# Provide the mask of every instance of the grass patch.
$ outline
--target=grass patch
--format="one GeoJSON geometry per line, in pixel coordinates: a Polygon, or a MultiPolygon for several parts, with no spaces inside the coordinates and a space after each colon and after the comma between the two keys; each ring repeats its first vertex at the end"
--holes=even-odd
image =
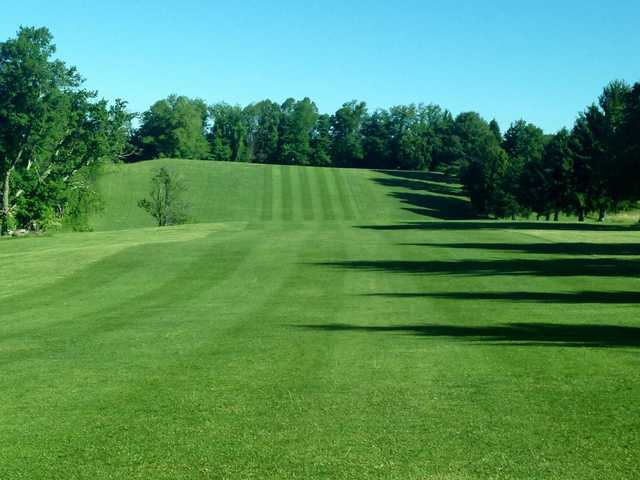
{"type": "Polygon", "coordinates": [[[0,478],[106,478],[175,479],[225,478],[536,479],[634,478],[640,476],[637,452],[640,445],[639,305],[640,277],[638,231],[624,224],[465,221],[465,199],[446,177],[365,171],[247,165],[164,160],[116,168],[101,181],[108,207],[94,222],[95,232],[1,242],[0,337],[0,478]],[[150,172],[159,164],[169,164],[185,175],[198,224],[160,229],[139,227],[153,223],[134,204],[147,191],[150,172]]]}

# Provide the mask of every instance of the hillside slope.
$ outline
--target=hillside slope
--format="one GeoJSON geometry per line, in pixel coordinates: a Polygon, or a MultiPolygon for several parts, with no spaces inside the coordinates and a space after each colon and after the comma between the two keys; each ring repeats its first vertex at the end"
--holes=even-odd
{"type": "Polygon", "coordinates": [[[154,225],[152,219],[137,206],[137,201],[148,194],[152,173],[163,165],[180,173],[189,190],[186,198],[190,204],[192,218],[199,223],[239,221],[250,222],[293,221],[297,222],[338,221],[379,221],[466,218],[471,213],[466,199],[461,196],[458,186],[451,184],[446,176],[421,172],[401,172],[309,167],[245,164],[183,160],[163,159],[113,167],[102,177],[99,187],[104,197],[106,210],[91,222],[96,230],[127,229],[154,225]]]}
{"type": "Polygon", "coordinates": [[[0,240],[0,479],[284,479],[474,480],[485,479],[567,480],[640,478],[640,369],[640,249],[637,230],[619,225],[531,222],[460,221],[469,205],[442,176],[420,173],[358,171],[163,160],[117,167],[101,180],[107,209],[94,223],[102,231],[0,240]],[[135,202],[146,194],[152,171],[162,164],[178,168],[191,188],[189,199],[199,223],[157,229],[135,202]]]}

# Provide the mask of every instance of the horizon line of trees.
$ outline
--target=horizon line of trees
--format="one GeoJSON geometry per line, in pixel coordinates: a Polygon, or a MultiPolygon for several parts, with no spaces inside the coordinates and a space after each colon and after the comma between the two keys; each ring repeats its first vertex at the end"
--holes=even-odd
{"type": "Polygon", "coordinates": [[[545,135],[541,129],[522,120],[513,123],[507,131],[495,141],[494,131],[484,122],[478,120],[475,139],[468,143],[478,149],[460,163],[460,179],[478,212],[500,218],[534,214],[557,221],[560,213],[574,215],[583,222],[588,214],[596,213],[598,221],[604,221],[608,213],[638,206],[640,198],[640,82],[630,85],[617,79],[606,85],[598,99],[579,114],[571,130],[564,128],[552,135],[545,135]]]}
{"type": "Polygon", "coordinates": [[[100,198],[93,185],[102,165],[167,157],[255,163],[412,170],[437,170],[456,175],[479,215],[501,218],[528,215],[558,219],[560,212],[575,215],[581,220],[594,211],[602,221],[609,212],[637,205],[640,195],[640,82],[632,86],[620,80],[607,84],[598,100],[579,114],[572,128],[548,135],[538,127],[521,119],[511,124],[503,135],[496,120],[487,121],[474,111],[455,115],[438,105],[410,104],[369,111],[365,102],[354,100],[346,103],[332,115],[322,114],[308,96],[301,100],[290,98],[280,104],[267,99],[244,107],[222,103],[207,105],[203,100],[174,95],[157,102],[141,115],[130,113],[124,100],[98,100],[97,93],[82,88],[83,81],[76,69],[54,58],[55,50],[51,33],[46,28],[20,27],[16,36],[0,44],[0,235],[18,228],[38,230],[68,222],[75,229],[86,229],[88,214],[100,207],[100,198]],[[131,122],[139,116],[139,128],[133,128],[131,122]]]}
{"type": "Polygon", "coordinates": [[[564,128],[553,134],[545,134],[542,129],[524,120],[514,121],[503,135],[496,120],[487,121],[475,112],[464,112],[454,117],[451,112],[437,105],[409,104],[369,112],[365,102],[354,100],[346,103],[332,115],[319,113],[316,105],[307,97],[301,100],[289,98],[282,105],[267,99],[244,107],[220,102],[209,106],[202,100],[173,95],[157,102],[142,114],[140,127],[133,133],[132,142],[137,153],[129,161],[166,157],[274,164],[410,170],[440,170],[457,175],[478,214],[500,218],[531,215],[558,220],[560,213],[576,215],[581,222],[594,211],[603,222],[607,213],[634,206],[640,198],[640,82],[632,86],[616,79],[606,86],[598,100],[579,114],[571,130],[564,128]]]}
{"type": "MultiPolygon", "coordinates": [[[[301,100],[290,98],[280,104],[268,99],[243,107],[222,102],[208,106],[203,100],[173,95],[151,105],[150,109],[140,115],[140,127],[133,133],[132,142],[137,151],[128,161],[137,161],[158,158],[184,158],[253,163],[420,170],[451,162],[456,145],[451,137],[456,120],[449,111],[433,104],[419,104],[399,105],[369,113],[365,102],[355,100],[345,103],[334,115],[321,114],[313,101],[307,97],[301,100]]],[[[497,123],[493,120],[492,127],[498,129],[497,123]]]]}

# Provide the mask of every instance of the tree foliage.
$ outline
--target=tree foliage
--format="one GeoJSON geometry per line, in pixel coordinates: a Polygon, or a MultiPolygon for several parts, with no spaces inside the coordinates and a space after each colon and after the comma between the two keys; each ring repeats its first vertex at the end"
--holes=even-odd
{"type": "Polygon", "coordinates": [[[149,198],[142,199],[138,201],[138,206],[153,216],[159,227],[165,226],[183,224],[188,220],[188,206],[183,200],[183,194],[187,191],[187,187],[179,176],[165,167],[161,167],[154,175],[151,180],[151,188],[149,198]]]}
{"type": "Polygon", "coordinates": [[[366,103],[354,100],[346,103],[335,113],[331,119],[331,130],[332,134],[331,151],[334,165],[341,166],[351,166],[355,167],[362,166],[364,154],[362,131],[362,125],[367,112],[366,103]]]}
{"type": "Polygon", "coordinates": [[[135,135],[135,143],[139,150],[139,158],[159,158],[164,157],[202,159],[210,158],[210,146],[205,135],[205,131],[209,113],[206,103],[198,99],[191,99],[184,96],[171,95],[167,98],[156,102],[147,111],[142,114],[141,124],[135,135]]]}
{"type": "Polygon", "coordinates": [[[299,101],[289,98],[282,104],[281,108],[282,114],[278,137],[279,138],[278,151],[279,159],[285,164],[310,165],[312,160],[311,138],[318,116],[318,111],[316,105],[308,98],[299,101]]]}
{"type": "Polygon", "coordinates": [[[127,152],[132,115],[126,111],[126,102],[118,100],[111,106],[104,100],[96,100],[97,94],[81,88],[82,80],[76,69],[53,57],[55,50],[52,36],[46,28],[21,28],[15,37],[0,44],[0,176],[2,180],[2,197],[0,219],[0,233],[5,234],[13,227],[40,229],[61,221],[66,211],[66,204],[70,197],[68,190],[78,183],[82,171],[97,167],[105,161],[114,161],[127,152]]]}

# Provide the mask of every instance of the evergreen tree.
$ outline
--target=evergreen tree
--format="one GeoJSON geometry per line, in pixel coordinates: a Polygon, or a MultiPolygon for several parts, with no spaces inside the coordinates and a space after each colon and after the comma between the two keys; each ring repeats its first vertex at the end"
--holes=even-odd
{"type": "Polygon", "coordinates": [[[622,164],[623,150],[627,140],[623,135],[626,115],[626,106],[631,90],[625,82],[615,81],[606,86],[597,104],[593,104],[580,114],[572,130],[571,147],[573,158],[574,174],[575,209],[580,221],[584,220],[588,212],[594,211],[598,212],[598,221],[604,221],[607,211],[618,209],[624,199],[623,191],[616,189],[618,170],[622,164]]]}
{"type": "Polygon", "coordinates": [[[542,215],[547,209],[540,204],[536,189],[532,183],[536,182],[535,177],[541,174],[545,137],[543,131],[534,125],[521,120],[513,123],[505,133],[502,145],[509,158],[509,167],[505,173],[504,184],[504,189],[509,198],[510,212],[511,216],[521,213],[527,213],[533,210],[542,215]]]}
{"type": "Polygon", "coordinates": [[[500,127],[496,119],[492,119],[489,123],[489,127],[494,135],[498,141],[498,142],[502,143],[503,139],[500,127]]]}
{"type": "Polygon", "coordinates": [[[510,216],[514,214],[515,204],[507,183],[509,167],[509,157],[499,144],[498,140],[486,121],[474,112],[467,112],[461,114],[456,118],[454,128],[455,135],[459,140],[461,148],[460,157],[460,180],[470,197],[472,205],[480,214],[489,214],[498,217],[510,216]]]}

